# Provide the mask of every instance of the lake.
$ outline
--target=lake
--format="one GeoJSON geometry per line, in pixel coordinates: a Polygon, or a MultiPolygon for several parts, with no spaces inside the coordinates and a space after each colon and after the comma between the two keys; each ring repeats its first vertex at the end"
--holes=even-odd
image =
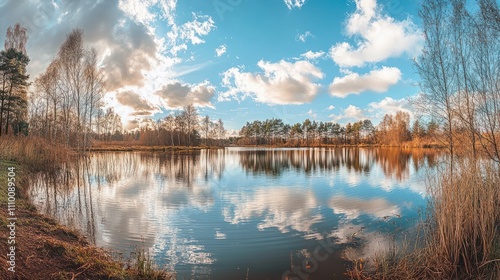
{"type": "Polygon", "coordinates": [[[377,148],[228,148],[217,150],[206,150],[176,153],[128,152],[112,152],[92,153],[89,158],[76,161],[56,175],[38,174],[31,179],[29,193],[31,198],[40,211],[81,232],[97,245],[121,253],[126,257],[138,247],[151,251],[157,264],[177,272],[177,279],[285,279],[287,275],[295,279],[345,279],[343,273],[353,258],[366,258],[389,248],[403,236],[411,236],[427,203],[425,180],[427,173],[434,172],[439,156],[436,151],[377,148]]]}

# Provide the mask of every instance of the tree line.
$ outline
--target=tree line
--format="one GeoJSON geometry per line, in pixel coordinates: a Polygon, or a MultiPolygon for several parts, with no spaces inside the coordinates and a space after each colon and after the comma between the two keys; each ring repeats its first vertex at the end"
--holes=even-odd
{"type": "Polygon", "coordinates": [[[420,142],[421,140],[431,141],[431,135],[438,131],[435,122],[430,122],[424,125],[421,121],[415,120],[410,128],[410,116],[408,112],[399,111],[395,114],[386,114],[381,122],[375,127],[370,119],[365,119],[352,123],[348,123],[344,126],[334,122],[312,121],[309,119],[293,124],[286,124],[280,119],[273,118],[262,121],[257,120],[252,122],[248,122],[240,129],[238,138],[233,141],[236,145],[265,145],[288,146],[301,146],[344,145],[373,144],[380,144],[394,146],[400,146],[407,142],[412,141],[420,142]]]}
{"type": "Polygon", "coordinates": [[[188,146],[197,146],[201,145],[208,146],[224,146],[226,131],[222,119],[213,120],[208,116],[200,117],[196,108],[192,105],[187,105],[180,110],[173,114],[168,115],[155,121],[150,120],[141,125],[139,130],[135,132],[134,138],[144,145],[188,146]]]}

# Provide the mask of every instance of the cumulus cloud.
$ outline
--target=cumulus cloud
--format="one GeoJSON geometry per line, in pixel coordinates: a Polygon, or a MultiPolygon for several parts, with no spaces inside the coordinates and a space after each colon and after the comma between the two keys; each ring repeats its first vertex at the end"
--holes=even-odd
{"type": "Polygon", "coordinates": [[[314,52],[310,50],[305,53],[301,54],[300,56],[308,60],[315,60],[320,58],[324,56],[325,54],[326,53],[322,51],[314,52]]]}
{"type": "Polygon", "coordinates": [[[150,112],[154,110],[156,108],[152,104],[138,94],[132,91],[124,91],[120,92],[116,92],[116,98],[118,102],[135,110],[136,111],[143,111],[150,112]]]}
{"type": "Polygon", "coordinates": [[[343,67],[363,66],[366,63],[377,62],[382,61],[390,57],[395,57],[404,54],[414,56],[421,50],[423,42],[423,38],[420,31],[410,19],[398,21],[386,15],[383,15],[375,0],[356,0],[356,11],[348,18],[346,26],[346,35],[360,37],[360,40],[355,47],[346,42],[339,43],[332,47],[330,51],[330,55],[334,62],[343,67]]]}
{"type": "MultiPolygon", "coordinates": [[[[189,46],[204,43],[204,37],[216,27],[211,17],[197,13],[192,13],[192,19],[178,23],[175,14],[177,0],[143,0],[75,1],[70,0],[54,1],[28,0],[24,1],[0,1],[0,30],[6,30],[8,26],[19,22],[28,29],[28,37],[27,52],[32,59],[27,69],[33,79],[42,72],[54,57],[67,35],[75,28],[83,29],[85,45],[98,50],[98,60],[107,77],[105,100],[109,102],[108,107],[114,107],[124,122],[133,120],[140,116],[146,116],[158,111],[164,101],[151,93],[159,91],[167,83],[181,74],[175,72],[173,66],[184,61],[175,54],[181,50],[187,50],[189,46]],[[159,25],[163,25],[162,32],[166,28],[170,36],[159,35],[159,25]],[[132,105],[130,100],[136,98],[138,105],[132,105]]],[[[172,98],[171,104],[176,104],[191,101],[201,106],[207,106],[210,102],[207,98],[213,96],[214,90],[207,85],[194,85],[184,99],[172,98]]]]}
{"type": "Polygon", "coordinates": [[[366,108],[362,108],[351,105],[345,109],[341,111],[341,114],[337,115],[333,114],[329,116],[334,122],[341,121],[356,121],[364,119],[371,119],[375,125],[377,120],[381,120],[385,114],[395,114],[400,111],[408,112],[412,118],[414,114],[414,109],[410,102],[408,98],[394,99],[390,97],[386,97],[380,101],[369,103],[366,108]]]}
{"type": "Polygon", "coordinates": [[[299,8],[299,9],[305,4],[306,0],[284,0],[285,3],[288,9],[299,8]]]}
{"type": "Polygon", "coordinates": [[[231,68],[223,73],[223,85],[230,90],[219,95],[219,101],[223,101],[233,99],[239,100],[239,94],[241,98],[250,97],[254,99],[258,102],[270,104],[301,104],[311,102],[317,94],[320,86],[313,81],[323,78],[323,74],[320,69],[307,61],[298,61],[292,63],[282,60],[276,63],[267,62],[262,60],[257,64],[263,71],[263,73],[254,73],[242,72],[240,68],[231,68]]]}
{"type": "Polygon", "coordinates": [[[2,6],[2,10],[9,10],[8,14],[2,16],[1,30],[5,30],[7,26],[19,22],[28,29],[29,40],[28,38],[27,50],[32,60],[28,67],[31,76],[35,77],[42,72],[56,54],[59,48],[73,28],[83,29],[85,42],[88,46],[98,48],[100,60],[105,71],[108,75],[108,89],[113,90],[126,85],[142,85],[144,81],[143,71],[148,71],[157,59],[158,50],[160,46],[148,24],[153,19],[148,11],[150,3],[138,1],[101,1],[97,2],[83,1],[62,1],[56,2],[31,0],[29,1],[10,1],[6,6],[2,6]]]}
{"type": "Polygon", "coordinates": [[[149,6],[153,4],[156,1],[146,0],[147,1],[141,0],[119,0],[118,5],[119,8],[131,16],[135,20],[142,23],[147,24],[155,19],[155,15],[149,11],[149,6]]]}
{"type": "Polygon", "coordinates": [[[336,106],[331,105],[329,106],[325,109],[330,111],[336,108],[334,107],[336,106]]]}
{"type": "Polygon", "coordinates": [[[351,73],[343,77],[335,77],[329,88],[329,91],[332,96],[343,98],[351,94],[358,94],[364,91],[368,91],[369,90],[377,92],[383,92],[387,91],[389,87],[396,84],[401,78],[401,72],[398,68],[390,67],[384,67],[381,69],[370,71],[368,74],[362,75],[355,73],[351,73]]]}
{"type": "Polygon", "coordinates": [[[367,117],[362,109],[358,107],[353,105],[349,105],[348,108],[344,109],[340,115],[333,115],[333,114],[329,116],[334,120],[331,121],[337,122],[343,120],[347,121],[348,120],[353,121],[357,121],[362,119],[366,119],[367,117]]]}
{"type": "Polygon", "coordinates": [[[412,117],[414,110],[414,109],[410,102],[407,98],[398,99],[394,99],[390,97],[385,98],[379,102],[373,102],[369,104],[369,106],[377,111],[380,117],[386,114],[395,114],[399,111],[401,111],[408,112],[412,117]]]}
{"type": "Polygon", "coordinates": [[[314,35],[309,31],[304,32],[306,33],[301,33],[297,34],[295,40],[297,41],[306,42],[307,38],[310,37],[314,37],[314,35]]]}
{"type": "Polygon", "coordinates": [[[222,45],[217,48],[216,47],[215,53],[216,51],[216,56],[219,57],[223,55],[225,52],[226,54],[227,48],[227,46],[223,44],[224,45],[222,45]]]}
{"type": "Polygon", "coordinates": [[[176,82],[164,85],[164,86],[154,94],[160,97],[165,107],[172,108],[179,108],[191,104],[202,107],[212,107],[210,100],[213,96],[215,92],[215,88],[205,81],[205,82],[196,85],[184,84],[179,83],[181,82],[176,82]]]}

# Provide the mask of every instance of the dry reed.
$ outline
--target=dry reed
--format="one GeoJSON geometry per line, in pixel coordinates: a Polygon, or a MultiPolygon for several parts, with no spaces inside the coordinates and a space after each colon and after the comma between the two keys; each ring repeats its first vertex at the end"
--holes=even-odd
{"type": "Polygon", "coordinates": [[[374,271],[360,270],[356,263],[347,274],[352,279],[500,279],[500,167],[494,163],[483,160],[454,159],[453,168],[449,165],[442,166],[437,175],[429,178],[427,184],[430,197],[426,220],[422,224],[418,239],[411,248],[395,249],[384,255],[373,257],[374,271]]]}
{"type": "Polygon", "coordinates": [[[46,140],[38,137],[8,136],[2,136],[0,139],[0,159],[14,161],[26,166],[31,171],[48,171],[58,169],[61,163],[67,162],[70,156],[70,152],[69,150],[54,143],[50,143],[46,140]]]}

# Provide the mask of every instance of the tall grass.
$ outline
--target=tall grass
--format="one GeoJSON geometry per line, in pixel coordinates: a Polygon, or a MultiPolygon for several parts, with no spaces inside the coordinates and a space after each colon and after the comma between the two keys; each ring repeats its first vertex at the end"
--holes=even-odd
{"type": "Polygon", "coordinates": [[[428,188],[432,197],[428,223],[429,229],[425,236],[426,242],[423,251],[424,259],[429,276],[436,277],[444,276],[455,279],[462,278],[477,278],[500,279],[500,251],[498,247],[500,240],[500,170],[499,165],[486,161],[477,161],[469,159],[455,160],[453,170],[448,165],[428,188]]]}
{"type": "Polygon", "coordinates": [[[149,251],[146,251],[143,246],[142,248],[136,248],[135,254],[135,258],[132,263],[129,269],[136,273],[136,279],[159,280],[166,280],[175,279],[175,274],[166,271],[166,270],[158,268],[156,264],[149,251]]]}
{"type": "Polygon", "coordinates": [[[57,169],[61,163],[67,162],[69,158],[70,152],[69,150],[55,143],[49,143],[46,139],[38,137],[8,136],[2,136],[0,139],[0,159],[15,161],[25,166],[31,171],[49,171],[57,169]]]}
{"type": "Polygon", "coordinates": [[[373,258],[374,271],[361,270],[355,263],[347,275],[354,279],[500,279],[500,167],[494,163],[490,162],[467,159],[454,160],[453,171],[449,164],[440,169],[437,176],[429,177],[427,183],[430,199],[427,211],[427,216],[421,227],[418,238],[411,247],[390,250],[388,254],[373,258]]]}

